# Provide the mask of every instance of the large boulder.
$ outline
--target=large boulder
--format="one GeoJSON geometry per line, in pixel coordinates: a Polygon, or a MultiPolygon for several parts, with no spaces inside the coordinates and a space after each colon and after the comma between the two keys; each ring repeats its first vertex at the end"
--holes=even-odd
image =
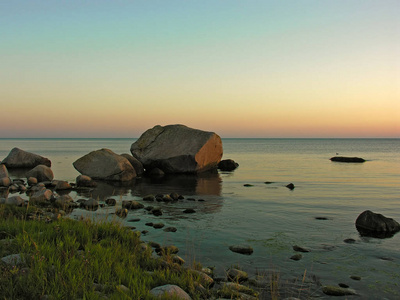
{"type": "Polygon", "coordinates": [[[108,149],[101,149],[99,150],[93,151],[75,161],[73,165],[77,171],[94,179],[114,181],[129,181],[135,178],[136,174],[135,170],[129,161],[125,158],[119,155],[108,149]]]}
{"type": "Polygon", "coordinates": [[[33,153],[27,152],[18,148],[13,148],[8,155],[1,163],[5,165],[9,168],[33,168],[39,165],[45,165],[49,167],[51,167],[51,162],[49,159],[33,153]]]}
{"type": "Polygon", "coordinates": [[[38,165],[26,173],[26,178],[28,178],[32,177],[36,178],[38,182],[51,181],[53,180],[54,176],[53,172],[48,166],[44,165],[38,165]]]}
{"type": "Polygon", "coordinates": [[[396,221],[391,218],[387,218],[381,214],[374,213],[368,210],[366,210],[357,217],[355,224],[357,229],[361,235],[365,236],[369,236],[381,238],[389,237],[393,236],[396,232],[400,231],[400,224],[396,221]]]}
{"type": "Polygon", "coordinates": [[[197,173],[216,168],[222,157],[223,152],[221,139],[216,133],[203,131],[195,129],[182,125],[174,125],[162,126],[158,125],[143,133],[139,139],[131,145],[131,154],[135,157],[142,163],[147,170],[158,168],[167,173],[197,173]]]}

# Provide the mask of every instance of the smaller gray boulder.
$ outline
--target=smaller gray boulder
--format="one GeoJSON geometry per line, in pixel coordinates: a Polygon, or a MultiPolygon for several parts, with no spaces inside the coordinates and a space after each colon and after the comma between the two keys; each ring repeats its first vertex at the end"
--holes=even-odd
{"type": "Polygon", "coordinates": [[[8,155],[1,163],[5,165],[9,168],[33,168],[39,165],[44,165],[50,167],[51,167],[51,162],[49,159],[33,153],[27,152],[18,148],[13,148],[8,155]]]}
{"type": "Polygon", "coordinates": [[[241,254],[250,255],[253,253],[253,248],[251,246],[247,245],[234,245],[229,247],[229,249],[233,252],[241,254]]]}
{"type": "Polygon", "coordinates": [[[39,181],[37,182],[52,181],[54,177],[53,171],[48,167],[49,166],[44,165],[38,165],[26,173],[26,178],[34,177],[35,178],[39,181]]]}

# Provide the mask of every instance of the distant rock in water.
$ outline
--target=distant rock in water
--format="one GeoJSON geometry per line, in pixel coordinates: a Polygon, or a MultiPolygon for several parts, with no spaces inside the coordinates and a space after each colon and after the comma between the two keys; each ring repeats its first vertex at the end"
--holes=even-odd
{"type": "Polygon", "coordinates": [[[365,159],[356,157],[346,157],[337,156],[330,158],[331,161],[338,162],[355,163],[361,163],[365,162],[365,159]]]}
{"type": "Polygon", "coordinates": [[[295,187],[293,183],[288,183],[290,184],[286,185],[287,188],[291,190],[293,190],[295,187]]]}
{"type": "Polygon", "coordinates": [[[90,176],[91,178],[96,179],[114,181],[130,181],[136,177],[136,172],[134,168],[128,160],[124,157],[115,153],[108,149],[100,149],[102,150],[93,151],[75,161],[73,165],[77,171],[84,175],[90,176]]]}
{"type": "Polygon", "coordinates": [[[221,138],[216,133],[204,131],[187,127],[183,125],[174,125],[162,126],[158,125],[143,133],[139,139],[131,145],[131,154],[141,162],[146,170],[158,168],[167,173],[197,173],[217,168],[223,154],[221,138]]]}
{"type": "Polygon", "coordinates": [[[368,210],[366,210],[357,217],[355,224],[357,229],[362,236],[368,236],[380,238],[384,238],[392,236],[400,230],[400,224],[396,221],[391,218],[387,218],[381,214],[374,213],[368,210]]]}
{"type": "Polygon", "coordinates": [[[232,171],[236,169],[239,165],[238,163],[231,159],[225,159],[227,160],[223,160],[218,163],[218,169],[220,169],[222,171],[232,171]]]}
{"type": "Polygon", "coordinates": [[[44,165],[48,167],[51,167],[51,162],[49,159],[33,153],[27,152],[18,148],[13,148],[8,155],[1,163],[5,165],[8,168],[33,168],[39,165],[44,165]]]}

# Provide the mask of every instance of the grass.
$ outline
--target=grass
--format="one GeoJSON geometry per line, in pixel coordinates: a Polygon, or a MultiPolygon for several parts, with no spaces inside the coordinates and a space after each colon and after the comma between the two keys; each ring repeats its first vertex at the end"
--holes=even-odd
{"type": "Polygon", "coordinates": [[[151,248],[147,247],[141,242],[139,234],[112,222],[95,222],[87,220],[77,221],[69,219],[61,219],[50,222],[48,218],[44,218],[40,210],[34,207],[18,208],[6,205],[0,205],[0,244],[0,257],[12,254],[21,254],[23,258],[23,264],[16,266],[10,266],[0,263],[0,299],[38,299],[46,295],[51,296],[55,299],[99,299],[106,295],[110,299],[151,299],[149,292],[154,287],[166,284],[176,284],[186,291],[195,299],[199,298],[195,292],[195,286],[199,278],[192,272],[175,264],[170,263],[170,257],[160,258],[153,256],[151,248]],[[32,221],[32,216],[36,216],[32,221]],[[124,289],[122,285],[129,289],[124,289]]]}

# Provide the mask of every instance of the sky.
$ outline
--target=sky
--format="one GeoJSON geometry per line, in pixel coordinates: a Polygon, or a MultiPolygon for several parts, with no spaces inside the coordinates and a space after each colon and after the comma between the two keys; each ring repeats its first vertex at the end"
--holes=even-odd
{"type": "Polygon", "coordinates": [[[292,1],[244,0],[160,1],[50,0],[2,0],[0,4],[0,138],[37,137],[138,137],[146,130],[156,125],[180,124],[217,133],[222,137],[288,137],[393,137],[400,138],[400,9],[400,1],[374,0],[300,0],[292,1]]]}

